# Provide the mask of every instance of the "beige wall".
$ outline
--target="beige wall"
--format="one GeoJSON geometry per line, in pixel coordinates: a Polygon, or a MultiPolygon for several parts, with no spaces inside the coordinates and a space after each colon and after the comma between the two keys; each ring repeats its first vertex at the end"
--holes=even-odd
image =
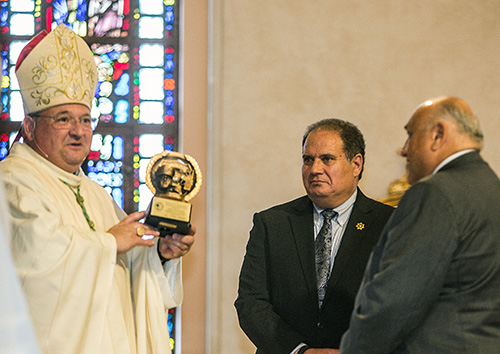
{"type": "Polygon", "coordinates": [[[208,295],[207,286],[207,218],[209,214],[206,207],[208,186],[207,165],[207,74],[208,36],[207,32],[208,24],[208,3],[204,1],[188,1],[181,2],[183,16],[182,20],[181,41],[184,45],[181,49],[181,90],[182,94],[180,111],[181,121],[181,144],[183,152],[194,157],[198,163],[202,172],[203,185],[199,193],[191,202],[193,206],[192,222],[196,227],[195,243],[191,250],[183,259],[184,300],[181,310],[181,349],[183,354],[195,354],[206,353],[205,339],[207,335],[206,325],[207,313],[206,299],[208,295]]]}
{"type": "MultiPolygon", "coordinates": [[[[185,80],[185,152],[204,160],[206,213],[197,217],[201,222],[195,252],[185,259],[184,278],[189,280],[186,289],[197,294],[187,296],[183,308],[183,339],[193,327],[195,335],[183,341],[183,353],[242,354],[253,353],[254,348],[239,329],[233,304],[237,290],[237,280],[253,213],[303,194],[300,176],[300,140],[306,125],[326,117],[336,117],[352,121],[364,132],[367,144],[366,170],[361,185],[365,193],[376,198],[384,197],[388,184],[404,174],[404,161],[395,154],[405,139],[404,125],[416,106],[427,98],[443,95],[456,95],[468,101],[479,117],[486,135],[484,155],[496,171],[500,173],[500,154],[496,153],[500,136],[500,84],[500,3],[496,0],[424,0],[416,1],[382,0],[373,1],[223,0],[201,1],[185,0],[186,31],[185,80]],[[208,51],[208,73],[205,66],[203,49],[208,51]],[[208,273],[206,284],[199,273],[206,269],[208,273]],[[198,40],[197,51],[188,47],[198,40]],[[185,312],[193,307],[189,317],[185,312]],[[209,342],[205,349],[205,334],[209,342]],[[189,144],[196,152],[187,150],[189,144]]],[[[199,198],[196,207],[199,214],[205,199],[199,198]]]]}

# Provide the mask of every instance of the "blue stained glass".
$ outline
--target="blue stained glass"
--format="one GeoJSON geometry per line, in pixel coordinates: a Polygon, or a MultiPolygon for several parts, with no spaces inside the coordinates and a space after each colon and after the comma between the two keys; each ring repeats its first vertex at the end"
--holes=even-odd
{"type": "Polygon", "coordinates": [[[113,59],[111,57],[110,53],[106,53],[101,55],[100,54],[100,59],[104,62],[110,64],[112,63],[113,59]]]}
{"type": "Polygon", "coordinates": [[[98,161],[97,166],[98,170],[107,173],[112,172],[114,169],[114,165],[108,161],[98,161]]]}
{"type": "Polygon", "coordinates": [[[120,173],[123,163],[120,161],[115,162],[111,161],[97,161],[89,160],[88,163],[88,171],[94,174],[95,175],[99,173],[120,173]]]}
{"type": "Polygon", "coordinates": [[[169,24],[172,24],[174,21],[174,13],[170,10],[171,11],[166,10],[168,11],[165,14],[165,22],[169,24]]]}
{"type": "Polygon", "coordinates": [[[174,98],[171,94],[170,96],[167,96],[165,100],[165,106],[170,109],[171,108],[173,108],[174,104],[174,98]]]}
{"type": "Polygon", "coordinates": [[[7,54],[6,51],[2,51],[2,55],[1,64],[2,72],[5,72],[8,68],[8,61],[6,57],[7,54]]]}
{"type": "Polygon", "coordinates": [[[85,21],[87,17],[86,18],[87,9],[87,5],[86,0],[79,0],[78,3],[76,11],[76,19],[79,21],[85,21]]]}
{"type": "Polygon", "coordinates": [[[128,121],[129,113],[129,102],[125,100],[119,100],[116,102],[115,109],[115,117],[114,119],[116,123],[125,123],[128,121]]]}
{"type": "Polygon", "coordinates": [[[122,97],[128,95],[130,91],[129,80],[130,82],[130,76],[129,74],[124,72],[117,81],[116,83],[115,92],[116,95],[122,97]]]}
{"type": "Polygon", "coordinates": [[[121,208],[123,208],[124,199],[123,196],[123,190],[120,188],[114,188],[113,190],[112,188],[111,194],[116,204],[121,208]]]}
{"type": "Polygon", "coordinates": [[[122,53],[117,52],[116,50],[112,50],[112,51],[107,53],[107,55],[111,61],[117,60],[121,54],[122,53]]]}
{"type": "MultiPolygon", "coordinates": [[[[123,184],[123,175],[120,173],[113,173],[105,172],[103,166],[98,166],[100,165],[98,164],[103,162],[99,161],[95,168],[96,171],[101,171],[103,172],[89,172],[88,177],[93,181],[97,183],[103,187],[121,187],[123,184]]],[[[90,167],[89,170],[90,171],[90,167]]]]}
{"type": "Polygon", "coordinates": [[[8,102],[8,96],[6,95],[2,95],[2,112],[7,112],[8,102]]]}
{"type": "Polygon", "coordinates": [[[68,12],[67,1],[65,0],[54,0],[53,3],[53,15],[54,21],[58,24],[62,23],[66,20],[68,16],[68,12]]]}
{"type": "Polygon", "coordinates": [[[168,327],[169,333],[172,333],[173,327],[172,318],[172,314],[169,313],[168,316],[168,327]]]}
{"type": "Polygon", "coordinates": [[[7,70],[9,66],[7,57],[8,53],[7,51],[2,51],[1,53],[0,64],[1,68],[0,69],[1,71],[3,76],[5,76],[7,74],[7,70]]]}
{"type": "Polygon", "coordinates": [[[173,71],[174,67],[174,61],[172,60],[167,60],[165,64],[165,69],[168,71],[173,71]]]}
{"type": "Polygon", "coordinates": [[[4,6],[1,10],[0,8],[0,16],[1,26],[7,26],[8,12],[8,11],[4,6]]]}
{"type": "Polygon", "coordinates": [[[124,150],[123,138],[119,137],[121,136],[116,136],[113,141],[113,158],[116,160],[123,160],[124,150]]]}

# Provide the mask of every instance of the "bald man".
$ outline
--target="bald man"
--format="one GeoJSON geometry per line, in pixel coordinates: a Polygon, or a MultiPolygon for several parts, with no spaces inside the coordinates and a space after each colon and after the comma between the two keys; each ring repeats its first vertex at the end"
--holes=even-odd
{"type": "Polygon", "coordinates": [[[342,338],[340,354],[424,353],[428,354],[485,353],[499,353],[500,347],[500,180],[480,155],[483,137],[478,121],[467,103],[455,97],[441,97],[424,102],[418,107],[406,126],[408,137],[401,154],[407,161],[408,180],[413,185],[406,193],[386,226],[366,268],[364,279],[358,293],[349,329],[342,338]]]}

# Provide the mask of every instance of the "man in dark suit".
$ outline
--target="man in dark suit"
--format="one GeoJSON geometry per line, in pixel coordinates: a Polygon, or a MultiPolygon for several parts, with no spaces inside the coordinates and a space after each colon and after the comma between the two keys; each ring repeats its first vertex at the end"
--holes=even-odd
{"type": "Polygon", "coordinates": [[[383,354],[396,353],[457,354],[491,354],[500,352],[500,183],[499,179],[479,154],[483,141],[483,136],[477,120],[467,103],[455,97],[442,97],[425,102],[418,107],[406,126],[408,137],[401,154],[407,159],[408,179],[412,186],[403,197],[385,229],[368,265],[356,302],[349,329],[343,337],[340,350],[340,354],[383,354]]]}
{"type": "Polygon", "coordinates": [[[240,277],[238,297],[235,303],[241,327],[256,346],[258,354],[327,354],[339,347],[341,336],[347,329],[355,298],[369,256],[393,208],[368,198],[357,187],[363,171],[365,143],[361,132],[353,124],[337,119],[326,119],[309,126],[302,140],[303,157],[302,176],[307,195],[286,203],[255,214],[240,277]],[[335,216],[325,222],[321,212],[331,210],[335,216]],[[331,240],[325,248],[320,241],[330,234],[331,240]],[[319,245],[316,251],[315,242],[319,245]]]}

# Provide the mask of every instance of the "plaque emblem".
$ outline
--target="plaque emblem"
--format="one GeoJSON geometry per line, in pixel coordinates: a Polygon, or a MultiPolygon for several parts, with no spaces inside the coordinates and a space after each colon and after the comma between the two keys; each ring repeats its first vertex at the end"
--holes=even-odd
{"type": "Polygon", "coordinates": [[[188,234],[191,226],[190,221],[191,217],[192,205],[188,203],[200,190],[202,182],[202,176],[200,168],[194,158],[188,155],[170,151],[165,151],[152,157],[146,171],[146,183],[149,189],[153,192],[154,196],[147,210],[146,214],[145,223],[158,229],[161,237],[175,233],[188,234]]]}

